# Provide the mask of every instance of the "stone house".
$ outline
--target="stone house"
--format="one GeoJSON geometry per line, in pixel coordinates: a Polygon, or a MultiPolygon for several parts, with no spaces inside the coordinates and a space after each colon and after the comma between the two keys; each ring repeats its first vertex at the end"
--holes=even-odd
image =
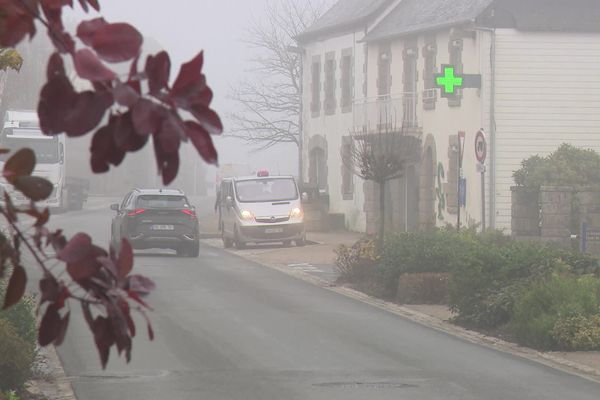
{"type": "Polygon", "coordinates": [[[487,226],[510,230],[512,174],[524,159],[534,154],[546,155],[564,142],[600,150],[600,72],[597,66],[600,55],[600,2],[585,0],[562,1],[530,0],[410,0],[391,1],[340,0],[318,22],[297,38],[303,50],[303,106],[304,174],[330,196],[330,212],[346,214],[346,227],[353,230],[372,232],[378,217],[375,187],[353,176],[341,163],[346,149],[353,144],[348,133],[355,129],[371,130],[381,122],[382,115],[391,116],[406,134],[421,139],[421,149],[416,161],[408,166],[404,176],[388,185],[386,219],[394,230],[424,229],[456,222],[459,208],[458,131],[465,132],[462,176],[465,182],[460,211],[463,225],[481,223],[484,204],[487,226]],[[433,78],[445,63],[453,65],[457,73],[480,76],[481,87],[459,89],[452,98],[442,98],[433,78]],[[486,131],[488,147],[483,201],[480,174],[475,156],[474,138],[479,129],[486,131]]]}

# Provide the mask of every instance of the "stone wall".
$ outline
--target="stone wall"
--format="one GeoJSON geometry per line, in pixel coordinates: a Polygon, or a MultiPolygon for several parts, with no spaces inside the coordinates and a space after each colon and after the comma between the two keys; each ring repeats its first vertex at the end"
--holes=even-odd
{"type": "Polygon", "coordinates": [[[541,233],[540,228],[540,218],[539,195],[538,191],[531,191],[521,187],[511,187],[512,197],[512,208],[511,233],[514,238],[526,238],[539,237],[541,233]]]}

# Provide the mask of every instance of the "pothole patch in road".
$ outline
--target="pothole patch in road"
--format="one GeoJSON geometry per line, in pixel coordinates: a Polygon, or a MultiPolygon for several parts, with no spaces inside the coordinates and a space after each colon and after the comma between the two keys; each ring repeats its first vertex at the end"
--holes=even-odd
{"type": "Polygon", "coordinates": [[[118,374],[84,374],[72,376],[69,378],[74,381],[77,380],[108,380],[131,381],[141,381],[159,379],[164,378],[170,375],[170,371],[163,370],[165,371],[157,371],[156,373],[144,374],[132,374],[128,373],[118,374]]]}
{"type": "Polygon", "coordinates": [[[327,382],[314,384],[312,385],[317,387],[332,388],[354,388],[377,389],[396,389],[415,388],[419,386],[417,384],[402,382],[364,382],[355,381],[351,382],[327,382]]]}

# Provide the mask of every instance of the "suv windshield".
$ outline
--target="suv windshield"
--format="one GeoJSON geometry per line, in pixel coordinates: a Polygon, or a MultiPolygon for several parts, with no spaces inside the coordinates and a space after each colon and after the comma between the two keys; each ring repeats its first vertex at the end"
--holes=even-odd
{"type": "MultiPolygon", "coordinates": [[[[17,150],[27,147],[33,150],[36,156],[36,161],[39,163],[54,164],[60,161],[58,137],[54,137],[42,138],[38,139],[29,137],[17,138],[10,136],[3,136],[0,143],[0,147],[8,149],[13,153],[17,150]]],[[[10,157],[10,153],[7,155],[3,155],[1,160],[5,161],[7,157],[10,157]]]]}
{"type": "Polygon", "coordinates": [[[140,208],[173,208],[173,209],[189,207],[187,199],[183,196],[171,195],[140,195],[137,200],[137,207],[140,208]]]}
{"type": "Polygon", "coordinates": [[[298,198],[298,192],[294,180],[290,178],[276,178],[272,179],[261,179],[237,181],[235,184],[237,199],[241,202],[283,201],[294,200],[298,198]]]}

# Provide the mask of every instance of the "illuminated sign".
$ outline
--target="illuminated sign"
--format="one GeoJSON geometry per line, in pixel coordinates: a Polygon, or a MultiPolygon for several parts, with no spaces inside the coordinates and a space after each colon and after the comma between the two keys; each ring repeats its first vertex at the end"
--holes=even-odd
{"type": "Polygon", "coordinates": [[[481,88],[481,75],[471,74],[459,74],[455,66],[447,64],[442,65],[442,72],[439,74],[434,74],[434,79],[435,85],[441,89],[441,97],[446,98],[453,98],[459,93],[459,89],[468,88],[481,88]]]}

